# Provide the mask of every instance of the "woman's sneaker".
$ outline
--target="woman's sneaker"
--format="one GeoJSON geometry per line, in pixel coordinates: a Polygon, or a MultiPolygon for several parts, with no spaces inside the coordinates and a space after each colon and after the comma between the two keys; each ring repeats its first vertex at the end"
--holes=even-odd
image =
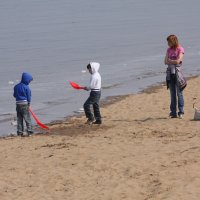
{"type": "Polygon", "coordinates": [[[177,118],[177,115],[172,113],[172,111],[169,115],[170,118],[177,118]]]}
{"type": "Polygon", "coordinates": [[[177,118],[177,115],[173,115],[171,116],[169,117],[171,118],[177,118]]]}
{"type": "Polygon", "coordinates": [[[183,119],[183,114],[179,114],[179,119],[183,119]]]}

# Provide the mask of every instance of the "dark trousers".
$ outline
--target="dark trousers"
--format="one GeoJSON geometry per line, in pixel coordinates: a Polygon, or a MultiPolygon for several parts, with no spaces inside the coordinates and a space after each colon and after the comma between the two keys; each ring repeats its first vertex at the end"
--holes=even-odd
{"type": "Polygon", "coordinates": [[[101,91],[91,91],[90,94],[89,98],[88,98],[84,104],[84,108],[85,114],[88,119],[88,120],[93,121],[94,121],[94,117],[96,121],[101,121],[101,116],[99,106],[99,102],[101,95],[101,91]],[[91,106],[93,106],[94,116],[93,113],[91,111],[91,106]]]}
{"type": "Polygon", "coordinates": [[[23,134],[24,130],[24,125],[23,121],[25,121],[27,129],[27,132],[32,132],[32,126],[31,119],[29,111],[29,107],[28,105],[24,105],[18,104],[16,105],[17,117],[17,133],[19,134],[23,134]]]}

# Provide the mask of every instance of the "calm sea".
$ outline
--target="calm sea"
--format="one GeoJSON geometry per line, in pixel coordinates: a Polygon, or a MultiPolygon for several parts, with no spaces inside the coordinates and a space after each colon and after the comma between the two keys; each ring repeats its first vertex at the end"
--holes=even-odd
{"type": "Polygon", "coordinates": [[[200,36],[199,15],[200,0],[194,0],[189,1],[177,0],[100,0],[0,0],[0,104],[0,135],[16,132],[16,127],[11,124],[15,118],[15,100],[12,95],[14,85],[20,81],[22,72],[30,72],[35,79],[30,85],[32,92],[32,107],[39,119],[45,123],[54,120],[60,120],[80,109],[88,95],[87,91],[75,91],[69,86],[69,81],[75,81],[82,85],[86,85],[91,77],[84,70],[89,61],[96,61],[101,63],[100,72],[102,76],[103,98],[108,96],[135,93],[148,86],[165,80],[165,68],[163,61],[167,47],[166,38],[169,34],[176,34],[185,50],[184,71],[187,76],[200,74],[199,62],[200,56],[200,36]]]}

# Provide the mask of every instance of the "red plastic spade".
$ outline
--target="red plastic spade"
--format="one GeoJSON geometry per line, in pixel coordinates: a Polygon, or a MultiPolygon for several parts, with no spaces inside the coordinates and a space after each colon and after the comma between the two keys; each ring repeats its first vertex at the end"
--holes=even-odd
{"type": "Polygon", "coordinates": [[[70,81],[71,86],[75,89],[84,89],[84,87],[78,85],[77,83],[73,82],[70,81]]]}
{"type": "Polygon", "coordinates": [[[30,107],[29,110],[36,122],[41,128],[45,129],[49,129],[50,128],[40,122],[39,120],[34,113],[30,107]]]}

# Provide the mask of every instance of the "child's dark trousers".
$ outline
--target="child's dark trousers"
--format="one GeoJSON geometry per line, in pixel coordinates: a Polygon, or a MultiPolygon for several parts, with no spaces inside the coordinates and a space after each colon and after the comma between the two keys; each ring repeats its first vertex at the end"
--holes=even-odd
{"type": "Polygon", "coordinates": [[[88,98],[84,104],[84,108],[85,114],[89,121],[94,121],[94,119],[97,121],[101,121],[101,116],[99,106],[99,102],[101,95],[101,91],[91,91],[90,94],[89,98],[88,98]],[[93,106],[94,116],[91,111],[91,110],[91,106],[93,106]]]}

